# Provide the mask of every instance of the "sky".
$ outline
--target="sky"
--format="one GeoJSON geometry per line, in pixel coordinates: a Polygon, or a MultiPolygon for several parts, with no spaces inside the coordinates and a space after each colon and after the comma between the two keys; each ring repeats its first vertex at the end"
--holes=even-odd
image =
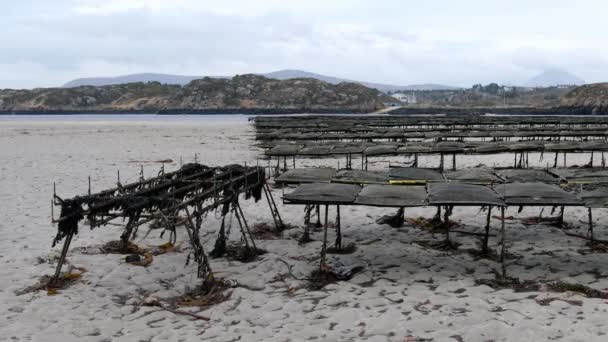
{"type": "Polygon", "coordinates": [[[209,76],[268,72],[283,69],[299,69],[348,79],[401,85],[431,83],[468,87],[477,83],[521,84],[546,69],[557,68],[566,70],[590,83],[608,81],[608,45],[606,41],[606,18],[608,1],[572,0],[497,1],[479,0],[440,1],[378,0],[213,0],[1,0],[0,88],[27,88],[59,86],[75,78],[109,76],[146,72],[209,76]]]}

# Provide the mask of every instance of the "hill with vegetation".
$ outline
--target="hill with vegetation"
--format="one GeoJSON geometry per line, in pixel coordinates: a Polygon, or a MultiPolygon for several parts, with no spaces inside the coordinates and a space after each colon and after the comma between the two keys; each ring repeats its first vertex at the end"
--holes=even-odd
{"type": "Polygon", "coordinates": [[[369,88],[357,83],[346,83],[332,84],[314,79],[303,78],[283,80],[272,79],[257,75],[249,74],[226,79],[209,77],[195,80],[183,86],[162,84],[158,82],[136,83],[102,86],[84,86],[69,88],[42,88],[30,90],[0,90],[0,112],[9,113],[55,112],[74,113],[114,112],[179,113],[206,113],[241,112],[245,113],[282,112],[372,112],[382,108],[393,99],[375,89],[369,88]]]}
{"type": "Polygon", "coordinates": [[[608,114],[608,83],[598,83],[594,84],[590,84],[575,88],[575,89],[565,95],[562,99],[561,105],[575,109],[588,112],[588,114],[608,114]]]}
{"type": "MultiPolygon", "coordinates": [[[[311,78],[295,78],[282,80],[251,74],[226,78],[204,78],[194,80],[185,85],[170,85],[157,82],[133,83],[103,86],[84,86],[69,88],[41,88],[30,90],[0,90],[0,113],[229,113],[362,113],[373,112],[393,104],[400,104],[397,100],[377,90],[355,83],[343,82],[334,84],[311,78]]],[[[485,112],[531,114],[608,114],[608,83],[591,84],[578,87],[550,87],[538,88],[502,86],[493,83],[486,85],[476,85],[468,89],[414,91],[416,102],[392,112],[405,114],[444,112],[469,113],[485,112]]]]}

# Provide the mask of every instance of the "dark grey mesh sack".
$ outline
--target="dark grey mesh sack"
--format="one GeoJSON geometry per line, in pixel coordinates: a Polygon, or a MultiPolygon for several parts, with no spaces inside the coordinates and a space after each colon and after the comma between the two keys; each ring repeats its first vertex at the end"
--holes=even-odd
{"type": "Polygon", "coordinates": [[[608,208],[608,188],[604,187],[605,188],[594,189],[596,190],[585,191],[581,192],[578,197],[584,202],[585,207],[592,208],[608,208]]]}
{"type": "Polygon", "coordinates": [[[579,143],[575,142],[562,142],[558,143],[546,143],[544,147],[545,151],[573,151],[579,149],[579,143]]]}
{"type": "Polygon", "coordinates": [[[458,142],[439,142],[434,146],[433,150],[439,152],[447,152],[445,153],[454,152],[460,152],[464,151],[464,143],[458,142]]]}
{"type": "Polygon", "coordinates": [[[288,184],[311,183],[322,183],[324,182],[329,183],[336,173],[336,170],[331,168],[309,168],[307,169],[295,169],[289,170],[284,173],[275,179],[275,182],[279,184],[288,184]]]}
{"type": "Polygon", "coordinates": [[[590,141],[588,142],[581,142],[580,145],[580,149],[583,150],[607,151],[608,151],[608,143],[601,141],[590,141]]]}
{"type": "Polygon", "coordinates": [[[422,206],[427,205],[427,194],[425,186],[409,186],[387,185],[378,185],[374,184],[364,186],[357,196],[354,204],[388,207],[399,207],[422,206]]]}
{"type": "Polygon", "coordinates": [[[420,142],[418,143],[409,143],[404,146],[400,146],[398,149],[399,154],[400,153],[412,153],[410,154],[417,153],[424,153],[429,152],[432,150],[432,146],[420,142]]]}
{"type": "Polygon", "coordinates": [[[266,152],[267,155],[276,156],[289,156],[296,155],[298,152],[302,147],[302,145],[299,145],[291,144],[289,145],[278,145],[274,147],[267,151],[266,152]]]}
{"type": "Polygon", "coordinates": [[[569,193],[554,185],[539,183],[508,183],[495,186],[496,191],[502,195],[507,205],[581,205],[582,203],[574,194],[569,193]]]}
{"type": "Polygon", "coordinates": [[[555,168],[548,171],[558,176],[570,183],[608,183],[608,170],[601,168],[555,168]]]}
{"type": "Polygon", "coordinates": [[[352,143],[348,144],[338,144],[334,145],[332,152],[332,153],[337,154],[358,154],[363,153],[363,152],[366,147],[366,146],[356,143],[352,143]]]}
{"type": "Polygon", "coordinates": [[[497,193],[491,188],[486,186],[460,183],[428,183],[428,194],[429,204],[434,205],[486,205],[503,206],[504,202],[498,193],[497,193]]]}
{"type": "Polygon", "coordinates": [[[434,170],[421,168],[406,167],[404,168],[397,167],[395,168],[389,168],[389,176],[391,181],[395,180],[400,181],[420,181],[424,182],[429,181],[444,181],[443,175],[439,172],[434,170]]]}
{"type": "Polygon", "coordinates": [[[501,169],[503,170],[498,170],[498,174],[507,182],[512,183],[528,183],[537,182],[544,183],[555,184],[559,183],[560,179],[554,176],[545,170],[523,169],[501,169]]]}
{"type": "Polygon", "coordinates": [[[381,155],[393,154],[395,153],[397,149],[397,145],[396,145],[382,144],[384,145],[379,145],[367,147],[364,151],[364,154],[368,156],[381,155]]]}
{"type": "Polygon", "coordinates": [[[509,150],[514,152],[535,151],[542,150],[544,145],[544,142],[528,141],[524,141],[526,142],[517,142],[505,143],[505,144],[509,149],[509,150]]]}
{"type": "Polygon", "coordinates": [[[298,155],[302,155],[317,156],[327,155],[331,154],[333,147],[332,145],[313,145],[311,146],[307,146],[303,148],[298,151],[298,155]]]}
{"type": "Polygon", "coordinates": [[[389,178],[388,171],[375,171],[353,170],[339,170],[335,176],[332,180],[333,182],[348,183],[358,184],[379,183],[388,183],[389,178]]]}
{"type": "Polygon", "coordinates": [[[505,144],[499,144],[487,143],[485,144],[481,144],[477,146],[470,148],[476,153],[500,153],[510,151],[509,147],[505,144]]]}
{"type": "Polygon", "coordinates": [[[476,184],[488,184],[501,183],[502,179],[495,174],[493,169],[489,168],[471,168],[452,172],[445,173],[445,177],[450,181],[455,182],[460,182],[476,184]]]}
{"type": "Polygon", "coordinates": [[[361,187],[357,185],[348,184],[326,183],[314,183],[312,184],[304,184],[299,186],[292,192],[283,196],[284,201],[295,204],[352,204],[360,191],[361,187]]]}

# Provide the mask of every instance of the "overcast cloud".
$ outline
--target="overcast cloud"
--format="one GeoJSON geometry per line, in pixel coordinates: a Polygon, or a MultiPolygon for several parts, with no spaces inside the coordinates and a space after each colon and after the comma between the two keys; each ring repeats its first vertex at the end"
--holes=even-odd
{"type": "Polygon", "coordinates": [[[608,48],[605,25],[608,1],[539,0],[531,1],[489,1],[475,0],[445,1],[275,0],[204,1],[200,0],[30,0],[12,1],[4,0],[0,17],[3,28],[0,32],[0,88],[24,88],[58,86],[74,78],[152,72],[192,75],[232,75],[241,73],[274,71],[280,69],[300,69],[345,78],[394,84],[437,83],[459,86],[469,86],[475,83],[521,83],[548,68],[562,68],[590,82],[608,81],[608,48]]]}

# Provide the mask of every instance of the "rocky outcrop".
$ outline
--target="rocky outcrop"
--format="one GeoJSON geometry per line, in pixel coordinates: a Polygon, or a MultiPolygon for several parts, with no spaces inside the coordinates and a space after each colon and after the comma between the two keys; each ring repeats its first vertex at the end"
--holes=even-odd
{"type": "Polygon", "coordinates": [[[166,106],[167,98],[173,95],[178,90],[180,86],[170,86],[157,83],[133,83],[129,84],[99,87],[87,86],[72,88],[41,88],[30,90],[0,90],[0,111],[7,112],[68,112],[119,111],[123,110],[132,111],[151,111],[166,106]]]}
{"type": "Polygon", "coordinates": [[[227,79],[205,78],[193,81],[179,90],[170,100],[167,109],[187,109],[196,110],[213,108],[272,109],[280,109],[309,111],[316,111],[326,109],[345,109],[357,112],[369,112],[383,107],[383,101],[392,101],[383,94],[376,90],[354,83],[340,83],[336,85],[310,78],[282,80],[271,79],[255,75],[243,75],[227,79]]]}
{"type": "Polygon", "coordinates": [[[590,84],[579,87],[576,88],[567,94],[562,98],[562,106],[587,114],[602,115],[608,114],[608,83],[597,83],[595,84],[590,84]]]}
{"type": "Polygon", "coordinates": [[[306,78],[283,80],[270,79],[259,75],[242,75],[229,79],[207,78],[195,80],[184,86],[174,85],[164,85],[157,82],[114,85],[98,87],[86,86],[71,88],[49,88],[29,90],[0,90],[0,112],[63,112],[67,113],[114,112],[182,113],[195,112],[257,112],[370,112],[383,108],[385,103],[395,101],[378,91],[355,83],[330,84],[319,80],[306,78]]]}

